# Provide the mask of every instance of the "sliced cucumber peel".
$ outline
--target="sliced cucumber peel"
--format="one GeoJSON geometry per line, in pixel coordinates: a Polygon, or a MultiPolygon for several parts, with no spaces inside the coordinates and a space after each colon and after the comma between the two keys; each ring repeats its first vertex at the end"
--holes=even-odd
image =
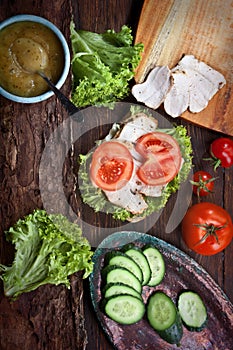
{"type": "Polygon", "coordinates": [[[141,269],[142,273],[142,286],[147,285],[151,277],[151,270],[147,259],[140,248],[132,244],[126,244],[122,249],[123,252],[125,252],[125,254],[129,256],[138,264],[141,269]]]}
{"type": "Polygon", "coordinates": [[[181,293],[178,300],[178,309],[182,320],[185,326],[191,331],[201,331],[206,326],[208,317],[206,308],[200,296],[196,293],[192,291],[186,291],[182,293],[181,293]]]}
{"type": "Polygon", "coordinates": [[[138,299],[138,298],[131,295],[127,295],[117,295],[103,300],[103,304],[102,306],[106,315],[110,317],[113,320],[119,323],[128,325],[133,324],[139,321],[143,318],[145,311],[145,306],[142,300],[138,299]]]}
{"type": "Polygon", "coordinates": [[[158,249],[152,246],[147,246],[143,249],[143,253],[146,257],[148,261],[150,268],[151,272],[151,276],[149,281],[147,285],[152,287],[158,285],[163,280],[165,273],[165,263],[162,255],[158,249]]]}
{"type": "Polygon", "coordinates": [[[160,337],[169,343],[178,345],[183,335],[183,331],[181,319],[179,315],[178,311],[174,303],[171,298],[162,292],[154,292],[149,299],[147,307],[147,314],[148,320],[150,324],[158,333],[160,337]]]}
{"type": "Polygon", "coordinates": [[[108,252],[105,257],[105,260],[106,264],[111,265],[116,265],[127,269],[135,275],[142,284],[143,276],[142,271],[138,264],[132,259],[131,258],[131,257],[120,251],[114,251],[112,252],[108,252]]]}

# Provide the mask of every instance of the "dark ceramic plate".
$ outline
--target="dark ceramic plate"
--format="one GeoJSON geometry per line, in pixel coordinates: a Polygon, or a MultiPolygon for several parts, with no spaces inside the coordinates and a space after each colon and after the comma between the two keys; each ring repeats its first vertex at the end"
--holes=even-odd
{"type": "Polygon", "coordinates": [[[200,294],[207,308],[208,316],[208,323],[206,328],[200,332],[190,332],[184,328],[184,332],[179,349],[186,350],[190,349],[195,350],[208,349],[229,350],[233,350],[233,306],[223,292],[206,271],[191,258],[173,246],[155,237],[143,233],[122,231],[114,233],[103,240],[96,250],[94,256],[94,270],[90,277],[90,288],[93,306],[101,325],[115,348],[119,350],[141,350],[178,349],[176,345],[169,344],[160,338],[154,330],[149,326],[146,316],[136,324],[127,326],[118,324],[107,317],[101,311],[99,307],[101,296],[101,277],[100,273],[106,252],[115,248],[119,248],[125,244],[132,242],[141,247],[145,244],[152,244],[157,247],[164,256],[166,267],[166,274],[164,279],[160,285],[154,288],[143,287],[143,298],[145,302],[149,295],[156,290],[161,290],[167,293],[176,303],[178,294],[183,290],[192,290],[200,294]]]}

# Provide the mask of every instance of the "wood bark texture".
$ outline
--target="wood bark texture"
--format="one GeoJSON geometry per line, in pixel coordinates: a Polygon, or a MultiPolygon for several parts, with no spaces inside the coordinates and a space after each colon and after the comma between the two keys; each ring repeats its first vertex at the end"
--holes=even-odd
{"type": "MultiPolygon", "coordinates": [[[[54,129],[67,117],[67,113],[62,107],[57,99],[53,97],[41,103],[30,105],[15,103],[0,97],[0,187],[0,213],[1,219],[0,223],[1,237],[0,247],[1,251],[1,264],[12,264],[14,253],[12,245],[6,242],[3,232],[17,221],[37,208],[43,208],[40,194],[38,172],[42,153],[46,143],[54,129]]],[[[0,315],[0,348],[4,350],[30,350],[82,349],[86,347],[87,337],[84,324],[83,305],[83,284],[81,274],[77,273],[72,276],[70,289],[60,286],[46,285],[33,292],[20,296],[18,300],[12,303],[4,297],[1,284],[0,315]]],[[[69,29],[72,12],[71,2],[62,0],[52,1],[42,0],[38,1],[1,1],[0,21],[20,13],[39,15],[49,20],[59,28],[70,45],[70,34],[69,29]]],[[[57,202],[56,181],[51,181],[50,193],[52,202],[57,203],[57,212],[59,212],[59,202],[57,202]]],[[[69,76],[61,91],[68,97],[71,90],[71,75],[69,76]]],[[[66,147],[66,139],[60,144],[61,154],[66,147]]],[[[68,186],[68,191],[72,192],[73,185],[71,177],[68,186]]],[[[65,163],[64,168],[64,175],[69,164],[65,163]]]]}

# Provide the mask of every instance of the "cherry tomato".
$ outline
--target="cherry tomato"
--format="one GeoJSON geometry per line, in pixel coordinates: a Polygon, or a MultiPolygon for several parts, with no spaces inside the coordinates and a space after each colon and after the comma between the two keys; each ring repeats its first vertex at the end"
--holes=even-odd
{"type": "Polygon", "coordinates": [[[126,146],[122,143],[115,141],[108,141],[101,143],[94,152],[92,158],[90,169],[90,176],[92,181],[95,185],[103,190],[114,191],[121,188],[126,185],[126,184],[131,177],[133,170],[133,159],[130,152],[126,146]]]}
{"type": "Polygon", "coordinates": [[[184,241],[189,248],[197,253],[204,255],[212,255],[216,254],[226,248],[230,243],[232,239],[233,235],[233,226],[231,218],[229,214],[226,210],[219,206],[215,204],[207,202],[203,202],[194,205],[189,208],[182,221],[182,236],[184,241]]]}
{"type": "Polygon", "coordinates": [[[217,178],[211,177],[213,176],[209,173],[205,171],[198,171],[194,173],[193,177],[193,181],[189,181],[193,184],[193,193],[199,196],[207,196],[208,194],[213,192],[214,184],[214,180],[217,178]]]}
{"type": "Polygon", "coordinates": [[[233,140],[229,138],[223,137],[222,137],[213,141],[210,146],[210,152],[215,162],[214,163],[214,167],[215,169],[220,165],[225,168],[231,167],[233,164],[233,140]]]}
{"type": "Polygon", "coordinates": [[[171,136],[165,133],[159,132],[147,133],[149,134],[144,135],[137,140],[135,147],[138,153],[139,153],[144,157],[145,161],[138,170],[137,174],[141,181],[148,185],[162,185],[166,184],[172,180],[178,173],[180,169],[182,159],[180,149],[178,144],[176,140],[171,136]]]}

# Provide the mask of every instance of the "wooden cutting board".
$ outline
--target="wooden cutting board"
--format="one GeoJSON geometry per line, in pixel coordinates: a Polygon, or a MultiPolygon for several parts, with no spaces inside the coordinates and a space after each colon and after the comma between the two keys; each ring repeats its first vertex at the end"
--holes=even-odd
{"type": "Polygon", "coordinates": [[[212,129],[233,136],[233,0],[145,0],[140,17],[136,37],[136,43],[141,42],[144,44],[144,52],[142,56],[142,60],[136,72],[135,79],[137,83],[144,81],[149,71],[154,67],[158,65],[168,65],[170,69],[175,66],[184,54],[192,54],[198,59],[209,65],[223,74],[227,83],[213,98],[205,109],[199,113],[194,114],[186,111],[181,117],[198,125],[212,129]]]}

